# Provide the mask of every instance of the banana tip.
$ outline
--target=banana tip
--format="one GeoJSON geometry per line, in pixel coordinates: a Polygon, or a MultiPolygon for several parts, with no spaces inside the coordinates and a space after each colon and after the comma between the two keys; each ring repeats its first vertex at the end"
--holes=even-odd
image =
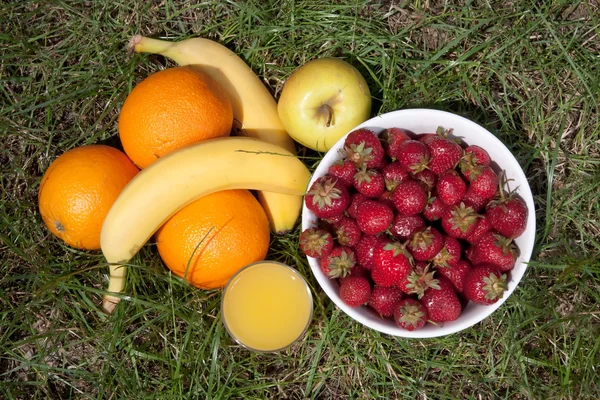
{"type": "Polygon", "coordinates": [[[112,314],[116,308],[120,301],[120,298],[109,296],[105,296],[102,303],[102,308],[104,312],[108,314],[112,314]]]}
{"type": "Polygon", "coordinates": [[[142,35],[136,34],[130,40],[127,46],[127,49],[129,53],[134,53],[136,49],[135,49],[138,44],[142,41],[143,37],[142,35]]]}

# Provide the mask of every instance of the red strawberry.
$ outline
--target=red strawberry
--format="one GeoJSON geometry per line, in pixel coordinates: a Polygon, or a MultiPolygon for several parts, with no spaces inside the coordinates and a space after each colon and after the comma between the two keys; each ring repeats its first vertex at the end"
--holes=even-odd
{"type": "Polygon", "coordinates": [[[479,166],[470,173],[470,183],[467,189],[467,194],[474,195],[484,199],[491,199],[496,195],[498,188],[498,177],[491,167],[487,166],[479,166]]]}
{"type": "Polygon", "coordinates": [[[371,287],[367,278],[360,276],[354,276],[350,275],[340,280],[339,295],[344,303],[351,307],[357,307],[367,303],[371,295],[371,287]]]}
{"type": "Polygon", "coordinates": [[[357,172],[354,176],[354,186],[358,192],[370,198],[376,198],[382,195],[385,189],[385,183],[384,179],[382,175],[378,170],[374,169],[365,169],[363,168],[357,172]]]}
{"type": "Polygon", "coordinates": [[[375,285],[372,289],[370,298],[368,302],[369,306],[382,317],[388,317],[392,316],[398,304],[403,297],[402,291],[398,288],[394,286],[386,287],[375,285]]]}
{"type": "Polygon", "coordinates": [[[484,263],[472,268],[465,278],[463,292],[466,298],[477,304],[489,305],[494,303],[503,297],[504,293],[507,289],[507,275],[503,273],[494,265],[484,263]]]}
{"type": "Polygon", "coordinates": [[[486,211],[491,227],[504,236],[510,238],[515,238],[520,236],[525,231],[527,219],[528,211],[524,201],[514,195],[505,196],[502,191],[500,199],[492,201],[486,205],[486,211]]]}
{"type": "Polygon", "coordinates": [[[466,184],[460,176],[455,170],[448,170],[448,171],[439,176],[436,186],[436,191],[440,199],[447,205],[454,205],[461,201],[466,193],[467,188],[466,184]]]}
{"type": "Polygon", "coordinates": [[[514,267],[516,259],[518,255],[518,251],[512,240],[494,232],[488,232],[480,238],[480,239],[477,243],[473,245],[473,252],[471,258],[471,262],[475,265],[483,263],[489,263],[494,265],[503,272],[511,270],[514,267]]]}
{"type": "Polygon", "coordinates": [[[356,218],[357,209],[359,204],[368,199],[367,197],[360,193],[353,193],[350,198],[350,203],[347,209],[347,212],[350,217],[355,218],[356,218]]]}
{"type": "Polygon", "coordinates": [[[378,246],[382,246],[386,244],[387,240],[381,236],[369,235],[363,235],[354,249],[357,262],[364,267],[369,270],[371,270],[373,265],[373,259],[375,250],[378,246]]]}
{"type": "Polygon", "coordinates": [[[389,229],[390,233],[399,239],[404,240],[411,238],[416,232],[422,231],[426,229],[426,224],[422,217],[419,215],[404,216],[399,214],[395,216],[392,224],[389,229]]]}
{"type": "Polygon", "coordinates": [[[429,288],[435,288],[439,289],[438,281],[434,276],[437,270],[431,270],[429,264],[418,261],[413,269],[405,278],[400,281],[397,285],[403,292],[410,295],[414,294],[420,299],[429,288]]]}
{"type": "Polygon", "coordinates": [[[320,267],[323,273],[330,279],[342,278],[349,274],[355,263],[355,256],[354,252],[351,248],[343,246],[338,246],[333,248],[331,252],[326,256],[320,259],[320,267]]]}
{"type": "Polygon", "coordinates": [[[476,225],[472,232],[464,239],[471,244],[474,244],[478,242],[480,238],[484,236],[488,232],[492,230],[492,226],[491,225],[487,214],[481,214],[476,223],[476,225]]]}
{"type": "Polygon", "coordinates": [[[373,131],[363,128],[350,132],[345,140],[342,152],[348,160],[352,161],[357,167],[374,168],[381,166],[383,162],[384,155],[384,151],[377,135],[373,131]]]}
{"type": "Polygon", "coordinates": [[[371,270],[371,276],[374,282],[380,286],[394,286],[408,275],[412,271],[411,259],[410,255],[403,245],[395,241],[387,240],[386,244],[378,246],[375,250],[373,260],[373,266],[371,270]]]}
{"type": "Polygon", "coordinates": [[[431,226],[428,226],[424,231],[416,232],[408,242],[407,246],[415,260],[432,260],[437,255],[444,245],[444,237],[438,230],[431,226]]]}
{"type": "Polygon", "coordinates": [[[472,191],[470,192],[467,190],[462,200],[465,204],[467,206],[471,207],[474,211],[478,212],[484,208],[488,204],[490,200],[489,198],[484,198],[472,191]]]}
{"type": "Polygon", "coordinates": [[[463,150],[457,142],[448,137],[452,130],[445,130],[440,127],[437,131],[436,136],[431,136],[423,141],[428,148],[430,155],[430,160],[428,166],[429,169],[437,175],[440,175],[450,169],[454,169],[456,167],[463,155],[463,150]]]}
{"type": "Polygon", "coordinates": [[[398,128],[390,128],[385,130],[380,134],[380,138],[382,142],[385,153],[389,158],[395,159],[398,152],[399,146],[402,142],[410,139],[409,133],[406,130],[398,128]]]}
{"type": "Polygon", "coordinates": [[[448,206],[440,199],[435,190],[431,192],[426,205],[422,213],[425,219],[429,221],[436,221],[440,219],[444,213],[444,212],[448,206]]]}
{"type": "Polygon", "coordinates": [[[370,277],[370,272],[368,269],[357,263],[351,268],[351,269],[348,275],[353,276],[362,276],[368,278],[370,277]]]}
{"type": "Polygon", "coordinates": [[[437,183],[437,175],[429,170],[428,169],[412,174],[413,178],[421,183],[428,192],[434,189],[437,183]]]}
{"type": "Polygon", "coordinates": [[[344,219],[344,214],[340,214],[335,216],[327,218],[323,218],[319,221],[329,225],[330,225],[330,228],[336,223],[340,221],[343,217],[344,219]]]}
{"type": "Polygon", "coordinates": [[[444,268],[452,266],[456,264],[461,258],[462,250],[460,242],[455,238],[451,236],[444,235],[444,244],[442,248],[434,257],[432,261],[435,266],[444,268]]]}
{"type": "Polygon", "coordinates": [[[301,249],[307,256],[315,258],[320,258],[329,254],[333,248],[333,236],[326,230],[313,227],[305,229],[300,235],[299,240],[301,249]]]}
{"type": "Polygon", "coordinates": [[[471,171],[475,168],[480,165],[489,166],[492,160],[486,150],[476,145],[470,145],[464,149],[464,154],[459,163],[459,167],[464,176],[469,180],[470,180],[471,171]]]}
{"type": "Polygon", "coordinates": [[[446,233],[449,235],[459,239],[464,239],[470,235],[474,230],[479,216],[471,207],[467,207],[462,201],[461,203],[447,208],[442,216],[441,220],[442,226],[446,233]]]}
{"type": "Polygon", "coordinates": [[[394,320],[397,326],[398,326],[409,331],[413,331],[421,328],[425,325],[429,318],[427,308],[419,301],[411,298],[407,298],[400,301],[394,311],[394,320]]]}
{"type": "Polygon", "coordinates": [[[426,169],[429,162],[429,151],[426,145],[416,140],[405,140],[399,146],[398,151],[396,156],[399,163],[407,169],[414,173],[417,173],[426,169]]]}
{"type": "Polygon", "coordinates": [[[356,172],[356,168],[355,164],[351,161],[343,158],[340,158],[328,168],[328,174],[338,179],[343,184],[348,187],[352,186],[354,182],[354,176],[356,172]]]}
{"type": "Polygon", "coordinates": [[[466,276],[471,269],[471,265],[469,261],[463,259],[459,259],[454,265],[446,267],[438,266],[437,269],[438,272],[452,282],[457,292],[462,292],[464,289],[464,281],[466,276]]]}
{"type": "Polygon", "coordinates": [[[305,197],[306,207],[313,212],[316,217],[321,218],[325,218],[337,216],[343,214],[350,202],[350,196],[346,187],[335,178],[328,175],[324,175],[314,181],[305,197]]]}
{"type": "Polygon", "coordinates": [[[377,201],[390,207],[390,209],[394,210],[395,208],[394,204],[391,198],[392,192],[385,190],[382,195],[377,198],[377,201]]]}
{"type": "Polygon", "coordinates": [[[394,213],[390,207],[377,201],[371,200],[365,200],[357,207],[356,220],[361,231],[366,234],[375,235],[383,232],[388,229],[394,218],[394,213]]]}
{"type": "Polygon", "coordinates": [[[391,196],[395,206],[399,213],[406,216],[419,214],[423,211],[427,203],[428,196],[426,191],[420,183],[413,179],[412,179],[401,182],[394,190],[391,196]]]}
{"type": "Polygon", "coordinates": [[[436,322],[454,321],[459,317],[462,311],[462,307],[459,299],[451,282],[446,278],[442,276],[438,276],[438,283],[439,289],[433,288],[429,288],[422,297],[421,301],[427,309],[429,316],[429,320],[436,322]]]}
{"type": "Polygon", "coordinates": [[[401,182],[406,180],[410,178],[410,174],[408,170],[399,163],[400,162],[395,161],[387,164],[383,167],[382,172],[385,182],[387,191],[393,191],[397,185],[401,182]]]}
{"type": "Polygon", "coordinates": [[[362,235],[362,232],[359,227],[357,223],[353,218],[347,217],[343,217],[342,219],[334,224],[333,227],[337,242],[341,245],[351,247],[355,246],[359,241],[362,235]]]}

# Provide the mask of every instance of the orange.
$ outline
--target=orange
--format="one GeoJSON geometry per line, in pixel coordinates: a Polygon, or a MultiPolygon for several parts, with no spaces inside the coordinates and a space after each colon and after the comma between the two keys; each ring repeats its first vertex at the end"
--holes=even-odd
{"type": "Polygon", "coordinates": [[[115,148],[104,145],[89,145],[75,148],[64,153],[52,162],[42,178],[38,195],[40,213],[45,224],[51,232],[70,246],[88,250],[100,250],[100,234],[103,222],[110,208],[126,184],[140,171],[125,154],[115,148]]]}
{"type": "Polygon", "coordinates": [[[196,67],[184,66],[170,68],[154,73],[135,86],[126,99],[120,113],[118,127],[121,142],[126,153],[137,166],[144,168],[160,157],[174,150],[205,139],[230,135],[233,121],[232,105],[226,92],[214,79],[196,67]]]}
{"type": "Polygon", "coordinates": [[[264,259],[269,248],[270,234],[268,219],[261,205],[247,189],[219,191],[203,197],[186,206],[167,221],[157,232],[155,237],[159,254],[166,265],[172,272],[188,281],[194,286],[204,289],[222,288],[236,271],[250,263],[264,259]]]}

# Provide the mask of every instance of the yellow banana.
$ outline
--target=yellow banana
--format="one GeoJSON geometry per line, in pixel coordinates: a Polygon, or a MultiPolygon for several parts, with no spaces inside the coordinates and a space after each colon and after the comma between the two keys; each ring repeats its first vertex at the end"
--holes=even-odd
{"type": "MultiPolygon", "coordinates": [[[[237,134],[257,138],[282,147],[296,155],[294,140],[288,135],[280,120],[274,98],[262,82],[247,64],[233,52],[224,46],[210,39],[192,38],[176,42],[172,42],[135,35],[128,46],[137,53],[145,52],[162,55],[171,59],[180,65],[196,65],[213,78],[227,91],[232,104],[237,134]]],[[[285,233],[293,228],[301,211],[302,197],[266,192],[259,192],[258,197],[268,216],[272,230],[276,233],[285,233]]]]}
{"type": "MultiPolygon", "coordinates": [[[[309,182],[310,172],[295,155],[279,146],[248,137],[223,137],[203,141],[180,149],[163,156],[135,176],[123,190],[114,203],[104,221],[101,233],[101,249],[110,266],[109,293],[120,293],[124,287],[126,268],[123,264],[130,260],[166,220],[183,207],[196,199],[217,191],[232,189],[248,189],[302,196],[309,182]]],[[[114,295],[106,295],[102,305],[107,312],[112,312],[120,300],[114,295]]]]}

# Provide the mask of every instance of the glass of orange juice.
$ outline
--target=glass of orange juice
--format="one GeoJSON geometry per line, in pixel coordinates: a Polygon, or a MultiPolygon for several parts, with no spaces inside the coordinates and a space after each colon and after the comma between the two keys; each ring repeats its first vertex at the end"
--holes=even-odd
{"type": "Polygon", "coordinates": [[[306,281],[298,271],[282,263],[271,261],[260,261],[248,265],[237,272],[229,281],[225,288],[222,296],[221,313],[224,326],[235,341],[248,349],[260,352],[271,352],[284,349],[300,339],[306,331],[312,319],[313,301],[310,289],[306,281]]]}

